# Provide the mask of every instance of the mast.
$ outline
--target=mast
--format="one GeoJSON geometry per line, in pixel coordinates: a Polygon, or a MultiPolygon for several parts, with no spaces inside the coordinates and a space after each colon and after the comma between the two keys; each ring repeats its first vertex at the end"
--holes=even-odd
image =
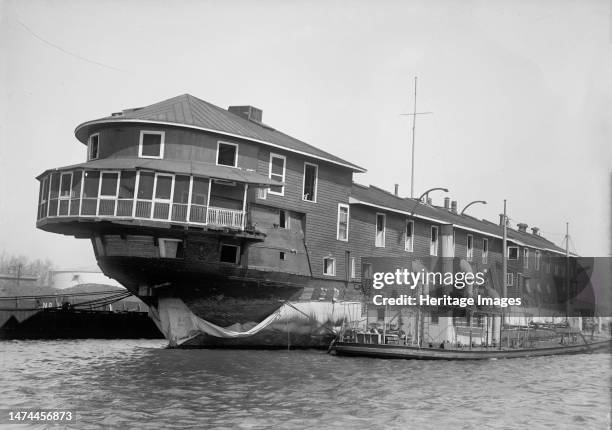
{"type": "Polygon", "coordinates": [[[417,81],[417,76],[414,79],[414,103],[412,131],[412,143],[411,166],[411,195],[410,193],[411,198],[414,198],[414,179],[415,157],[415,132],[417,111],[416,110],[417,81]]]}
{"type": "MultiPolygon", "coordinates": [[[[507,297],[507,223],[506,206],[507,202],[504,198],[504,208],[502,226],[503,224],[503,232],[502,255],[503,260],[502,263],[502,297],[507,297]]],[[[505,311],[502,307],[502,313],[500,325],[500,332],[499,347],[501,350],[502,340],[502,336],[505,317],[505,311]]]]}
{"type": "Polygon", "coordinates": [[[570,286],[569,277],[570,270],[569,263],[569,222],[566,222],[565,248],[565,280],[564,284],[566,291],[566,322],[569,318],[570,308],[570,299],[569,284],[570,286]]]}

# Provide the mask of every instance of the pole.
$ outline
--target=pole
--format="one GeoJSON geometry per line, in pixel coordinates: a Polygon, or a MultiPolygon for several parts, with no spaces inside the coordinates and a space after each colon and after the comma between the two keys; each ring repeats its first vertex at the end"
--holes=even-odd
{"type": "MultiPolygon", "coordinates": [[[[502,259],[503,257],[502,266],[502,297],[507,298],[507,214],[507,202],[504,198],[503,228],[502,259]]],[[[501,350],[502,340],[503,328],[505,320],[505,310],[502,309],[502,313],[500,325],[500,348],[501,350]]]]}
{"type": "Polygon", "coordinates": [[[569,284],[570,286],[569,277],[569,222],[566,222],[566,226],[565,245],[566,245],[565,254],[566,259],[565,262],[565,283],[564,281],[566,292],[566,321],[570,320],[569,319],[570,309],[570,299],[569,284]]]}
{"type": "Polygon", "coordinates": [[[414,79],[414,112],[413,116],[412,135],[412,146],[411,169],[411,198],[414,198],[414,181],[415,159],[415,140],[416,114],[416,106],[417,84],[417,76],[414,79]]]}

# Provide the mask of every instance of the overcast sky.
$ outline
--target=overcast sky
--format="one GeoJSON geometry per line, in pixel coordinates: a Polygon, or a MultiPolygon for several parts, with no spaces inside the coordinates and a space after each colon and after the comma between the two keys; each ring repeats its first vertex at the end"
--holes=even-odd
{"type": "MultiPolygon", "coordinates": [[[[411,119],[400,114],[412,111],[414,77],[418,75],[418,110],[434,112],[417,120],[415,193],[436,186],[449,187],[460,208],[470,200],[487,200],[489,205],[472,206],[470,214],[497,221],[506,197],[511,221],[540,227],[544,236],[559,244],[569,220],[574,251],[587,256],[610,255],[610,188],[612,165],[612,18],[609,1],[386,1],[259,1],[255,2],[199,1],[3,1],[0,35],[1,108],[0,139],[0,249],[34,258],[50,258],[61,268],[96,267],[90,242],[36,230],[35,223],[38,184],[34,177],[46,169],[85,161],[85,148],[72,134],[77,124],[126,108],[148,105],[186,92],[222,107],[247,103],[263,109],[263,120],[271,126],[368,169],[368,173],[354,176],[357,182],[390,189],[399,182],[401,194],[409,196],[411,119]]],[[[434,201],[439,204],[445,194],[433,193],[434,201]]]]}

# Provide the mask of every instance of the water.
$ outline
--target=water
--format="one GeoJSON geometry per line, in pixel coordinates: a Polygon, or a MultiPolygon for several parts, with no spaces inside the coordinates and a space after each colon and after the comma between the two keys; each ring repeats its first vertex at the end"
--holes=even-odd
{"type": "Polygon", "coordinates": [[[610,425],[611,356],[607,354],[565,356],[474,362],[443,362],[335,357],[318,351],[165,350],[165,340],[83,340],[79,341],[0,341],[0,408],[61,408],[78,410],[78,428],[120,427],[129,428],[285,428],[378,428],[457,429],[481,427],[499,429],[546,428],[609,429],[610,425]]]}

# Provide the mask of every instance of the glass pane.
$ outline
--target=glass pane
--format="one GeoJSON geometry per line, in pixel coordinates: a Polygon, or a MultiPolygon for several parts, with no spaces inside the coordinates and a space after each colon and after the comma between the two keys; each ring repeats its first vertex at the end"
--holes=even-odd
{"type": "Polygon", "coordinates": [[[157,176],[156,191],[155,195],[156,199],[166,199],[166,200],[170,199],[172,182],[172,177],[166,176],[157,176]]]}
{"type": "Polygon", "coordinates": [[[76,198],[80,197],[82,171],[77,171],[73,173],[72,183],[71,196],[71,197],[76,198]]]}
{"type": "Polygon", "coordinates": [[[284,167],[284,159],[280,158],[273,157],[272,160],[272,168],[271,170],[272,174],[281,175],[281,179],[280,179],[282,182],[282,178],[284,167]]]}
{"type": "Polygon", "coordinates": [[[161,152],[161,135],[157,134],[152,134],[144,133],[142,137],[142,156],[150,156],[159,157],[161,152]]]}
{"type": "Polygon", "coordinates": [[[103,196],[116,196],[117,190],[118,177],[118,173],[102,173],[102,183],[100,195],[103,196]]]}
{"type": "Polygon", "coordinates": [[[224,144],[220,143],[218,151],[218,158],[217,163],[221,165],[236,166],[235,160],[236,156],[236,147],[233,145],[224,144]]]}
{"type": "Polygon", "coordinates": [[[138,199],[144,199],[148,200],[152,199],[154,178],[154,173],[150,172],[140,172],[139,184],[138,193],[138,199]]]}
{"type": "Polygon", "coordinates": [[[132,171],[125,171],[121,173],[120,183],[119,190],[119,198],[133,198],[134,196],[135,184],[136,172],[132,171]]]}
{"type": "Polygon", "coordinates": [[[58,173],[54,173],[51,177],[51,187],[50,198],[57,198],[59,193],[60,178],[60,174],[58,173]]]}
{"type": "Polygon", "coordinates": [[[315,193],[316,171],[316,167],[311,165],[306,165],[305,168],[304,191],[304,197],[306,200],[315,201],[315,193]]]}
{"type": "Polygon", "coordinates": [[[181,203],[185,204],[188,203],[189,191],[189,186],[190,180],[189,176],[178,176],[178,174],[175,178],[174,190],[173,201],[175,203],[181,203]]]}
{"type": "Polygon", "coordinates": [[[100,173],[97,171],[86,171],[85,174],[83,195],[84,197],[95,198],[98,196],[99,182],[100,173]]]}
{"type": "Polygon", "coordinates": [[[209,180],[202,178],[194,178],[193,182],[192,199],[192,204],[205,205],[207,204],[207,200],[209,180]]]}
{"type": "Polygon", "coordinates": [[[69,173],[67,174],[63,174],[61,175],[60,196],[65,197],[70,197],[71,179],[72,175],[69,173]]]}

